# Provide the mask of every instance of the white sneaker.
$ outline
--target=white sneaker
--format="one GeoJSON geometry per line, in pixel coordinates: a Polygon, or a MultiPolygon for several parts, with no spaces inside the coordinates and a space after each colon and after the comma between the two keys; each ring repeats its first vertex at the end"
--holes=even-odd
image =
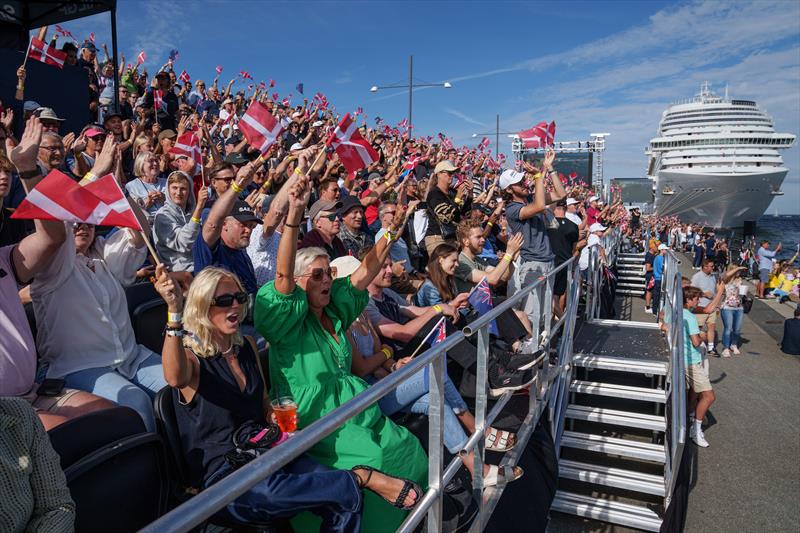
{"type": "Polygon", "coordinates": [[[705,448],[709,447],[710,445],[706,439],[702,430],[703,429],[698,429],[690,436],[697,446],[705,448]]]}
{"type": "Polygon", "coordinates": [[[725,348],[721,354],[723,358],[729,358],[731,357],[731,353],[730,349],[726,348],[725,348]]]}
{"type": "Polygon", "coordinates": [[[645,307],[645,312],[648,313],[652,313],[652,308],[650,307],[645,307]]]}
{"type": "Polygon", "coordinates": [[[736,345],[732,345],[731,348],[731,352],[735,355],[741,355],[741,353],[739,349],[736,345]]]}

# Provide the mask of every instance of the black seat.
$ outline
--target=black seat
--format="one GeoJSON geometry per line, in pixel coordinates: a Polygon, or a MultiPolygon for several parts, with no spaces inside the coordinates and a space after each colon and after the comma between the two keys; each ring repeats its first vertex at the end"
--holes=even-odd
{"type": "Polygon", "coordinates": [[[166,325],[167,311],[167,304],[160,298],[143,302],[134,309],[131,314],[131,323],[137,343],[146,347],[156,353],[160,354],[162,350],[164,339],[163,332],[166,325]]]}
{"type": "MultiPolygon", "coordinates": [[[[188,468],[184,456],[175,411],[174,396],[171,387],[167,386],[157,393],[154,403],[154,409],[158,431],[162,436],[167,448],[168,467],[171,472],[171,478],[175,480],[171,492],[173,500],[176,504],[182,503],[198,492],[201,487],[192,487],[188,480],[188,468]]],[[[210,519],[209,523],[242,532],[261,533],[280,531],[281,532],[292,532],[287,520],[280,520],[275,523],[257,524],[244,524],[233,522],[222,516],[215,516],[210,519]]]]}
{"type": "Polygon", "coordinates": [[[92,412],[69,420],[47,432],[54,450],[59,454],[71,495],[76,504],[76,530],[82,532],[135,531],[157,518],[166,511],[168,491],[168,478],[162,440],[157,434],[147,432],[139,414],[129,407],[120,406],[92,412]]]}
{"type": "Polygon", "coordinates": [[[147,302],[161,298],[155,289],[153,284],[148,281],[140,281],[129,286],[124,289],[128,306],[129,314],[132,316],[135,309],[140,305],[147,302]]]}

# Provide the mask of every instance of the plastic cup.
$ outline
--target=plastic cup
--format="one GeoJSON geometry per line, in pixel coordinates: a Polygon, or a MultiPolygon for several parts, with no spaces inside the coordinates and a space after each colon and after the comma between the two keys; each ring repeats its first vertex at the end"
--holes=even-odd
{"type": "Polygon", "coordinates": [[[271,405],[281,431],[292,434],[297,430],[297,406],[292,397],[284,396],[272,400],[271,405]]]}

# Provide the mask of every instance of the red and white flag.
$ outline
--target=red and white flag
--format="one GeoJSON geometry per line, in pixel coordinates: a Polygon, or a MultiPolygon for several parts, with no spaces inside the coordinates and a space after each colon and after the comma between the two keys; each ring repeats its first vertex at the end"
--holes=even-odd
{"type": "Polygon", "coordinates": [[[215,70],[216,70],[217,75],[221,75],[223,68],[222,70],[222,66],[218,65],[215,70]]]}
{"type": "Polygon", "coordinates": [[[528,130],[524,130],[518,133],[518,135],[522,141],[525,148],[545,148],[553,145],[555,130],[555,122],[541,122],[528,130]]]}
{"type": "Polygon", "coordinates": [[[89,40],[93,43],[95,43],[95,33],[93,32],[89,34],[89,40]]]}
{"type": "Polygon", "coordinates": [[[379,156],[372,146],[361,136],[355,122],[351,120],[349,112],[347,113],[336,128],[329,139],[327,145],[333,146],[346,169],[350,173],[354,173],[366,167],[379,159],[379,156]]]}
{"type": "Polygon", "coordinates": [[[191,79],[189,75],[186,70],[183,70],[179,76],[179,80],[185,83],[187,83],[191,81],[191,79]]]}
{"type": "Polygon", "coordinates": [[[70,222],[80,222],[99,225],[128,227],[138,230],[142,228],[114,176],[110,174],[82,186],[59,171],[53,170],[31,190],[15,211],[11,218],[22,219],[60,220],[70,222]]]}
{"type": "Polygon", "coordinates": [[[142,50],[137,56],[137,66],[138,66],[142,64],[146,61],[146,55],[144,51],[142,50]]]}
{"type": "Polygon", "coordinates": [[[263,103],[259,102],[255,102],[249,106],[246,112],[239,121],[238,126],[247,141],[252,147],[256,148],[263,154],[275,143],[283,131],[283,126],[274,117],[263,103]]]}
{"type": "Polygon", "coordinates": [[[253,79],[250,73],[246,71],[240,71],[240,76],[244,79],[253,79]]]}
{"type": "Polygon", "coordinates": [[[407,160],[403,165],[403,170],[412,170],[416,168],[423,159],[423,156],[413,156],[407,160]]]}
{"type": "Polygon", "coordinates": [[[35,60],[51,65],[56,66],[63,69],[67,54],[53,47],[48,45],[41,40],[33,36],[30,41],[30,45],[28,55],[29,58],[35,60]]]}
{"type": "Polygon", "coordinates": [[[165,105],[163,101],[163,91],[158,89],[153,89],[153,97],[154,107],[157,112],[163,109],[165,105]]]}
{"type": "Polygon", "coordinates": [[[57,32],[63,36],[75,40],[75,38],[73,34],[68,30],[64,28],[57,24],[55,26],[57,32]]]}
{"type": "Polygon", "coordinates": [[[185,155],[195,161],[198,165],[202,165],[202,153],[198,136],[193,132],[187,132],[177,137],[174,145],[169,152],[181,155],[185,155]]]}
{"type": "Polygon", "coordinates": [[[490,143],[489,139],[487,137],[483,137],[480,143],[479,144],[479,148],[480,152],[484,152],[488,147],[490,143]]]}

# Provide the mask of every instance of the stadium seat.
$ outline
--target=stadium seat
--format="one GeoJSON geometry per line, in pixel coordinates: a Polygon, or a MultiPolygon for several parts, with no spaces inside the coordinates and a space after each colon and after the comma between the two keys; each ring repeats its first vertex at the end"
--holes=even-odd
{"type": "Polygon", "coordinates": [[[143,302],[134,309],[131,314],[131,323],[137,343],[146,347],[156,353],[160,354],[163,348],[164,334],[164,329],[166,325],[167,309],[166,303],[160,298],[143,302]]]}

